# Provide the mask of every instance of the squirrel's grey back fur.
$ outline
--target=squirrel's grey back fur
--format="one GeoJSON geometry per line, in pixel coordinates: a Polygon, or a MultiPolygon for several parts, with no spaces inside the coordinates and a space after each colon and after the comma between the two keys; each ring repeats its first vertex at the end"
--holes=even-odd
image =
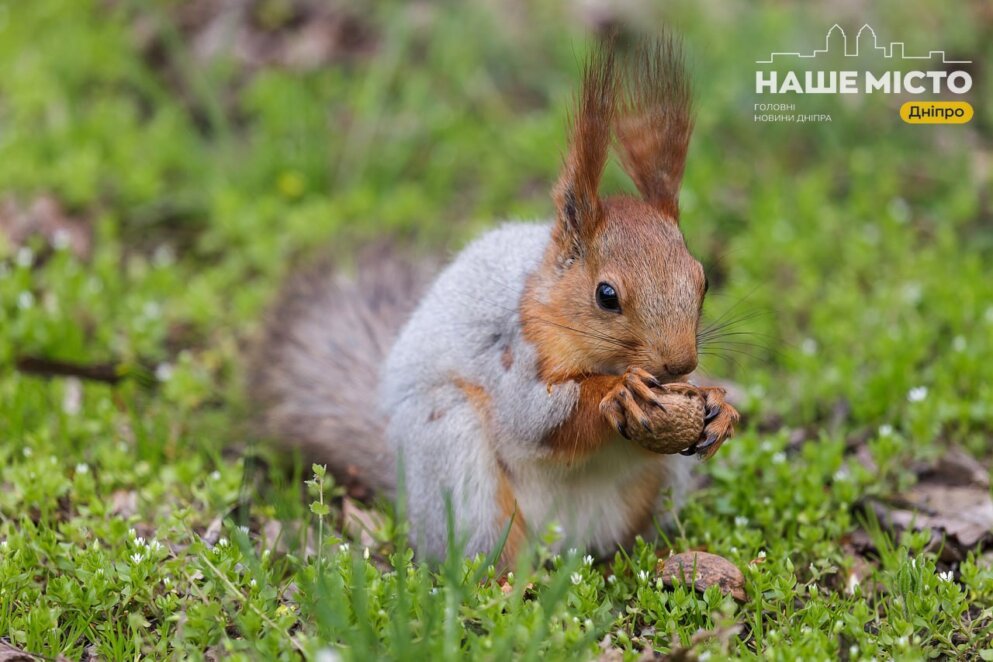
{"type": "Polygon", "coordinates": [[[340,482],[393,496],[396,479],[394,453],[386,446],[384,424],[375,404],[379,373],[394,338],[418,300],[426,281],[420,271],[385,245],[377,245],[360,255],[355,275],[349,279],[328,260],[300,270],[290,278],[272,307],[250,360],[248,386],[249,398],[258,409],[263,435],[299,447],[307,459],[327,465],[340,482]]]}

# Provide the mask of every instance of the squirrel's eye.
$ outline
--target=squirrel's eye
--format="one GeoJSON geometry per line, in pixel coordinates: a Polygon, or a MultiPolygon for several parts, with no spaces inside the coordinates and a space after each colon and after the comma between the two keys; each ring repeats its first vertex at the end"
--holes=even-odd
{"type": "Polygon", "coordinates": [[[616,291],[614,287],[608,283],[602,282],[598,284],[596,291],[596,300],[598,305],[603,309],[607,311],[619,313],[621,312],[620,302],[616,291]]]}

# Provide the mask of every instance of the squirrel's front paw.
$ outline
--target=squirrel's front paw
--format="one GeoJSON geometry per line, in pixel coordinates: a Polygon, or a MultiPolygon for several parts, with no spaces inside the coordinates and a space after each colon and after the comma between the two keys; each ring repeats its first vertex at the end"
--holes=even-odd
{"type": "Polygon", "coordinates": [[[699,389],[705,400],[705,411],[704,428],[699,442],[687,450],[687,454],[697,454],[703,459],[708,459],[713,456],[724,442],[734,434],[734,425],[741,419],[738,411],[725,400],[726,392],[723,388],[715,387],[705,387],[699,389]]]}
{"type": "Polygon", "coordinates": [[[640,368],[629,368],[602,400],[600,407],[602,414],[621,435],[654,452],[668,454],[680,452],[696,444],[704,427],[704,398],[698,389],[688,384],[661,384],[650,374],[640,368]]]}
{"type": "Polygon", "coordinates": [[[662,386],[655,377],[643,369],[631,367],[618,379],[617,384],[607,392],[600,404],[600,411],[610,424],[624,437],[630,440],[638,441],[652,434],[652,417],[647,410],[656,409],[664,411],[665,407],[658,395],[651,390],[662,386]]]}

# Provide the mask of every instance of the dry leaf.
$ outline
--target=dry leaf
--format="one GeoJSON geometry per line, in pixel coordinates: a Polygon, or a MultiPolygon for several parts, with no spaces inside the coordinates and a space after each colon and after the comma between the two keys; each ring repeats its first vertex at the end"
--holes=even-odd
{"type": "Polygon", "coordinates": [[[983,547],[993,541],[993,499],[990,494],[988,472],[980,463],[963,451],[953,448],[948,450],[936,464],[918,470],[919,482],[904,493],[883,499],[874,499],[868,502],[881,522],[896,529],[932,530],[932,550],[941,549],[943,561],[961,561],[970,550],[983,547]]]}
{"type": "Polygon", "coordinates": [[[351,498],[344,497],[342,512],[344,530],[355,540],[365,547],[373,547],[376,543],[375,534],[383,527],[383,518],[381,514],[375,511],[363,508],[351,498]]]}
{"type": "Polygon", "coordinates": [[[744,576],[740,569],[728,560],[712,553],[692,551],[673,555],[661,563],[661,577],[665,585],[670,587],[678,583],[692,586],[701,593],[711,586],[718,586],[723,593],[730,594],[736,601],[745,602],[747,598],[744,588],[745,583],[744,576]]]}
{"type": "Polygon", "coordinates": [[[218,541],[220,539],[223,528],[223,516],[216,516],[211,522],[200,538],[209,546],[213,547],[218,541]]]}
{"type": "Polygon", "coordinates": [[[91,244],[91,228],[86,222],[69,216],[63,209],[59,201],[53,195],[43,194],[34,199],[29,205],[24,206],[11,196],[0,201],[0,234],[6,235],[8,241],[15,246],[21,246],[31,235],[41,235],[52,245],[65,244],[75,255],[85,258],[90,254],[91,244]]]}
{"type": "MultiPolygon", "coordinates": [[[[31,654],[0,640],[0,662],[35,662],[42,659],[52,659],[50,658],[45,658],[31,654]]],[[[55,657],[55,662],[67,662],[67,658],[62,655],[55,657]]]]}
{"type": "Polygon", "coordinates": [[[125,519],[129,518],[138,513],[138,493],[134,490],[129,490],[119,489],[112,493],[111,498],[111,513],[125,519]]]}

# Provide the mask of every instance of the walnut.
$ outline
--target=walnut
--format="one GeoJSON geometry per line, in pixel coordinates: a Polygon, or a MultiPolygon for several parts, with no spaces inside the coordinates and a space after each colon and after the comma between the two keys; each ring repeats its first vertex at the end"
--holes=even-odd
{"type": "Polygon", "coordinates": [[[638,439],[643,447],[654,452],[666,454],[675,454],[688,448],[699,441],[704,427],[705,408],[703,396],[699,391],[687,385],[681,385],[678,390],[665,387],[653,389],[666,409],[653,408],[651,414],[653,434],[638,439]]]}

